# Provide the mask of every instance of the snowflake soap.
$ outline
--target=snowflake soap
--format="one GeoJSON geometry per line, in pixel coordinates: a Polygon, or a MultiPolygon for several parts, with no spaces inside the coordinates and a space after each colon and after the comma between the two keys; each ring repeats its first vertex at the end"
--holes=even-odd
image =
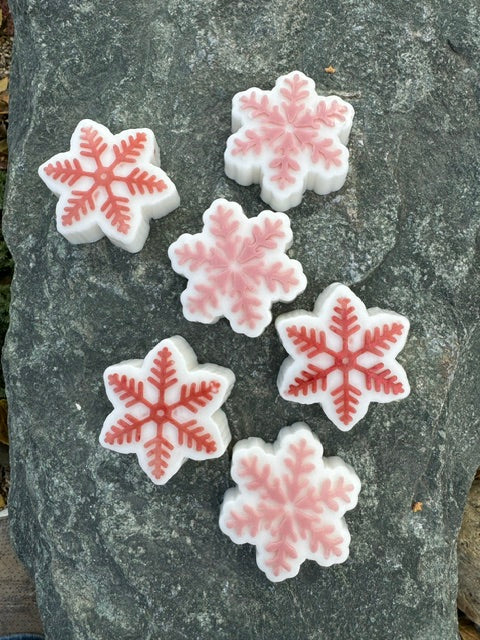
{"type": "Polygon", "coordinates": [[[59,197],[56,209],[57,230],[73,244],[95,242],[105,235],[116,245],[130,252],[141,251],[148,235],[150,218],[156,219],[164,216],[179,206],[180,201],[175,185],[160,168],[159,150],[153,133],[150,129],[130,129],[113,136],[106,127],[91,120],[82,120],[77,126],[72,136],[70,150],[54,156],[39,168],[39,175],[52,192],[59,197]]]}
{"type": "Polygon", "coordinates": [[[168,248],[174,271],[188,278],[188,284],[181,296],[184,315],[188,320],[206,323],[214,323],[224,316],[228,319],[234,331],[252,337],[259,336],[272,320],[271,309],[272,303],[278,301],[291,301],[306,289],[306,281],[301,264],[284,254],[293,241],[289,217],[281,212],[262,211],[258,216],[248,219],[239,204],[218,198],[203,215],[204,229],[196,235],[184,234],[168,248]]]}
{"type": "Polygon", "coordinates": [[[361,300],[345,285],[336,283],[329,286],[317,299],[313,313],[298,311],[279,316],[276,321],[276,327],[282,342],[289,356],[282,365],[278,377],[278,390],[284,399],[306,404],[320,403],[329,419],[342,431],[348,431],[365,415],[371,401],[384,403],[404,398],[410,394],[410,388],[404,368],[394,359],[405,345],[410,323],[403,315],[375,308],[367,309],[361,300]]]}
{"type": "Polygon", "coordinates": [[[305,191],[310,189],[323,196],[342,187],[347,176],[349,151],[346,147],[355,111],[350,104],[335,96],[320,96],[316,93],[314,81],[298,71],[294,71],[278,78],[274,88],[269,91],[253,88],[235,94],[232,103],[232,134],[228,139],[224,158],[226,175],[242,185],[261,183],[261,198],[276,210],[285,211],[299,204],[305,191]]]}
{"type": "Polygon", "coordinates": [[[258,438],[251,438],[236,443],[233,452],[231,474],[237,488],[227,490],[222,505],[219,524],[222,531],[237,544],[249,543],[256,546],[257,564],[270,580],[276,582],[296,576],[304,560],[311,559],[324,566],[345,562],[349,554],[350,535],[343,514],[356,506],[361,483],[352,468],[337,457],[323,459],[323,446],[305,423],[297,423],[281,430],[275,443],[271,445],[258,438]]]}
{"type": "Polygon", "coordinates": [[[147,355],[144,360],[130,360],[108,367],[103,375],[107,395],[114,408],[105,420],[100,436],[101,445],[116,452],[125,453],[136,453],[141,467],[155,484],[164,484],[175,474],[186,459],[203,460],[220,457],[225,451],[231,438],[225,414],[220,409],[230,392],[235,380],[232,370],[211,364],[198,365],[195,354],[187,342],[180,335],[160,341],[147,355]]]}

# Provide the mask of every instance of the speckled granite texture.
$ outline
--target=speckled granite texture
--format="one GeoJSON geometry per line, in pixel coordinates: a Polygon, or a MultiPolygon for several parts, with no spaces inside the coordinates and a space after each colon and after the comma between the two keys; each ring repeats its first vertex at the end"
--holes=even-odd
{"type": "Polygon", "coordinates": [[[3,352],[11,419],[13,485],[10,504],[16,549],[34,575],[48,640],[160,639],[291,640],[456,640],[456,539],[468,487],[479,462],[479,265],[476,238],[480,218],[479,15],[469,0],[424,0],[414,3],[365,0],[318,1],[138,0],[12,0],[16,23],[10,137],[11,161],[4,234],[16,261],[9,335],[3,352]],[[325,198],[308,191],[301,206],[290,211],[295,241],[289,254],[302,262],[310,285],[294,304],[274,306],[274,315],[296,307],[310,309],[318,293],[333,281],[345,281],[370,306],[379,306],[405,314],[412,322],[411,336],[399,359],[408,372],[413,391],[406,401],[373,407],[351,433],[338,432],[317,406],[300,406],[279,399],[274,378],[285,355],[272,326],[257,340],[233,333],[224,319],[213,327],[185,322],[178,297],[186,281],[171,270],[166,249],[183,231],[201,231],[201,214],[216,196],[239,201],[250,216],[263,209],[258,186],[240,187],[223,174],[223,150],[230,128],[230,99],[235,92],[255,85],[270,89],[278,75],[296,68],[315,79],[321,92],[338,94],[352,103],[357,112],[350,141],[351,169],[343,190],[325,198]],[[272,442],[281,426],[305,419],[324,443],[326,456],[337,454],[353,465],[364,485],[358,508],[346,517],[352,534],[351,557],[344,565],[326,569],[305,562],[298,577],[274,586],[256,567],[253,548],[236,546],[218,530],[217,519],[223,492],[231,485],[228,455],[210,463],[187,463],[165,488],[152,485],[132,456],[119,456],[100,447],[96,439],[109,406],[102,384],[103,368],[122,359],[142,357],[158,340],[179,332],[192,344],[200,360],[232,367],[238,382],[226,406],[234,441],[254,434],[272,442]],[[86,116],[102,122],[113,131],[146,126],[154,130],[162,150],[162,166],[178,186],[183,206],[153,225],[143,252],[133,256],[102,240],[97,244],[73,247],[55,231],[55,199],[35,174],[39,163],[66,148],[76,123],[86,116]],[[423,501],[423,512],[412,513],[412,500],[423,501]],[[323,69],[332,63],[337,72],[329,76],[323,69]]]}

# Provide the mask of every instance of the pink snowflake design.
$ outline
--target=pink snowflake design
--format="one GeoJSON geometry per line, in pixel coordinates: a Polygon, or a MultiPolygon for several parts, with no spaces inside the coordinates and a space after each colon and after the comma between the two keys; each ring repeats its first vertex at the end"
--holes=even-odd
{"type": "Polygon", "coordinates": [[[224,453],[230,440],[230,434],[226,418],[220,407],[228,396],[235,380],[233,372],[225,368],[208,364],[198,366],[195,354],[186,341],[178,335],[161,342],[150,351],[144,360],[126,361],[107,368],[104,375],[105,389],[114,409],[105,420],[100,436],[101,445],[119,453],[136,453],[141,467],[155,484],[164,484],[175,474],[186,459],[202,460],[219,457],[224,453]]]}
{"type": "Polygon", "coordinates": [[[181,297],[185,317],[189,320],[212,324],[224,315],[229,320],[233,330],[251,337],[259,336],[272,319],[270,308],[274,301],[291,301],[306,288],[306,280],[300,263],[284,254],[293,241],[289,218],[283,213],[264,211],[249,220],[238,203],[217,199],[203,215],[204,227],[202,232],[194,235],[184,234],[169,247],[169,254],[174,270],[189,279],[188,285],[181,297]]]}
{"type": "Polygon", "coordinates": [[[39,175],[46,184],[59,198],[56,209],[58,231],[73,244],[96,241],[105,235],[115,244],[131,252],[141,251],[148,235],[150,218],[160,218],[179,206],[179,198],[174,184],[160,168],[158,147],[152,131],[148,129],[133,129],[114,135],[105,127],[91,120],[82,120],[77,126],[72,136],[70,151],[57,154],[39,168],[39,175]]]}
{"type": "Polygon", "coordinates": [[[254,88],[235,94],[232,103],[232,134],[228,140],[224,156],[226,175],[243,185],[262,183],[261,198],[276,210],[284,211],[300,203],[305,190],[312,189],[321,196],[340,189],[344,184],[348,170],[348,153],[347,144],[354,114],[352,106],[336,96],[321,97],[316,93],[314,81],[297,70],[277,79],[275,87],[270,92],[254,88]]]}
{"type": "Polygon", "coordinates": [[[275,582],[296,576],[304,559],[312,559],[322,566],[345,562],[349,554],[350,535],[343,517],[344,513],[356,506],[361,485],[356,473],[339,458],[323,459],[323,447],[305,423],[296,423],[290,427],[282,429],[275,444],[270,446],[257,437],[242,441],[234,445],[231,474],[238,487],[226,492],[219,520],[221,530],[237,544],[251,543],[257,547],[257,564],[270,580],[275,582]]]}
{"type": "Polygon", "coordinates": [[[361,300],[346,286],[338,283],[330,286],[318,297],[313,314],[302,310],[277,317],[276,326],[282,342],[290,357],[285,360],[279,372],[278,385],[280,395],[285,399],[305,404],[320,403],[328,417],[343,431],[348,431],[366,414],[370,402],[374,401],[384,403],[404,398],[411,392],[404,368],[394,359],[405,345],[410,323],[404,316],[375,308],[367,310],[361,300]]]}

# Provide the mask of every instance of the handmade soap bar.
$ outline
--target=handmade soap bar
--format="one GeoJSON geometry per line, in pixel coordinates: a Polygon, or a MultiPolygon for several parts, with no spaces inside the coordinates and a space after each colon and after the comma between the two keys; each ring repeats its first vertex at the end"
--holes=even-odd
{"type": "Polygon", "coordinates": [[[57,154],[39,167],[39,175],[46,184],[59,198],[56,209],[58,231],[73,244],[95,242],[105,235],[116,245],[130,252],[139,252],[142,248],[149,233],[149,219],[163,217],[180,205],[179,196],[173,183],[160,168],[159,150],[153,133],[150,129],[130,129],[113,136],[106,127],[91,120],[82,120],[77,126],[72,136],[70,151],[57,154]]]}
{"type": "Polygon", "coordinates": [[[324,566],[345,562],[349,554],[350,534],[342,515],[356,506],[361,484],[353,469],[337,457],[323,459],[323,446],[305,423],[297,423],[280,431],[277,441],[271,445],[256,437],[238,442],[233,449],[231,474],[238,487],[227,491],[222,505],[219,524],[222,531],[237,544],[249,543],[256,546],[257,564],[270,580],[276,582],[296,576],[304,560],[311,559],[324,566]]]}
{"type": "Polygon", "coordinates": [[[141,467],[155,484],[164,484],[175,474],[186,459],[202,460],[219,457],[224,453],[230,440],[230,434],[225,414],[219,409],[230,393],[235,380],[234,374],[229,369],[210,364],[198,365],[195,354],[186,341],[180,335],[160,341],[143,360],[125,361],[107,368],[104,375],[105,389],[114,409],[105,420],[100,436],[101,445],[119,453],[136,453],[141,467]]]}
{"type": "Polygon", "coordinates": [[[184,234],[170,246],[168,253],[174,270],[189,279],[187,287],[181,296],[184,315],[188,320],[214,324],[223,315],[229,320],[233,331],[252,337],[260,335],[272,319],[271,310],[272,303],[278,301],[291,301],[305,289],[306,281],[301,264],[284,254],[293,241],[289,218],[284,213],[263,210],[258,216],[248,219],[239,204],[219,199],[214,201],[208,210],[203,214],[204,227],[202,232],[194,235],[184,234]]]}
{"type": "Polygon", "coordinates": [[[367,309],[361,300],[346,286],[337,283],[329,286],[317,299],[313,313],[298,311],[279,316],[276,321],[276,327],[283,344],[289,355],[282,365],[278,377],[278,386],[280,394],[284,399],[305,404],[320,403],[328,417],[343,431],[348,431],[366,414],[370,402],[388,402],[407,397],[410,389],[405,370],[395,359],[405,344],[409,328],[409,321],[403,316],[396,313],[375,308],[367,309]]]}
{"type": "Polygon", "coordinates": [[[228,140],[224,157],[226,175],[243,185],[261,183],[261,198],[276,210],[284,211],[299,204],[306,189],[311,189],[322,195],[338,190],[343,186],[347,175],[349,154],[346,148],[354,114],[353,106],[336,96],[320,96],[316,93],[314,81],[298,71],[294,71],[278,78],[274,88],[269,91],[253,88],[235,94],[232,103],[232,134],[228,140]]]}

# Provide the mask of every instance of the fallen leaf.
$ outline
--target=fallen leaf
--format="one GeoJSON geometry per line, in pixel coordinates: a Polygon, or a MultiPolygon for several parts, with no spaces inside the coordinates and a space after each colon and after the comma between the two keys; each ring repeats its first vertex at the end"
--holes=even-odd
{"type": "Polygon", "coordinates": [[[6,506],[6,502],[3,496],[0,493],[0,510],[3,510],[6,506]]]}
{"type": "Polygon", "coordinates": [[[423,510],[423,502],[418,501],[412,503],[412,511],[415,513],[419,512],[423,510]]]}
{"type": "Polygon", "coordinates": [[[324,69],[325,72],[329,74],[333,74],[337,71],[336,70],[334,67],[330,65],[324,69]]]}
{"type": "Polygon", "coordinates": [[[0,0],[1,17],[0,28],[0,35],[13,36],[14,28],[12,15],[9,8],[8,4],[8,0],[0,0]]]}
{"type": "Polygon", "coordinates": [[[459,624],[459,631],[461,640],[480,640],[480,634],[475,627],[471,621],[465,618],[461,618],[459,624]]]}
{"type": "Polygon", "coordinates": [[[0,79],[0,115],[7,115],[9,111],[9,95],[8,91],[9,79],[8,77],[3,77],[5,78],[0,79]]]}

